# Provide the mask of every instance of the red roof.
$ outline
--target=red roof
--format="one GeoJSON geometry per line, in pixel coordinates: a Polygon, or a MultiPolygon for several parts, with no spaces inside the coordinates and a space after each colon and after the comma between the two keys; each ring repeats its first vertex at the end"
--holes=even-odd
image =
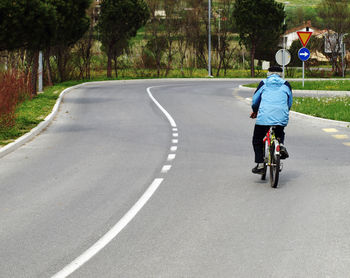
{"type": "Polygon", "coordinates": [[[314,27],[312,27],[311,22],[311,20],[306,21],[308,22],[304,22],[304,24],[297,27],[295,27],[286,31],[285,34],[285,35],[296,32],[302,30],[307,27],[312,28],[313,30],[313,35],[317,35],[316,36],[324,33],[328,31],[324,30],[320,30],[314,27]]]}

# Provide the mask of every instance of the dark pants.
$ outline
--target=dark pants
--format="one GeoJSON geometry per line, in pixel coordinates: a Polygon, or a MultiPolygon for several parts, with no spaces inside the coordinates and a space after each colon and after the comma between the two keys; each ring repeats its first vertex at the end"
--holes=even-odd
{"type": "MultiPolygon", "coordinates": [[[[255,154],[255,162],[258,163],[263,163],[264,161],[263,146],[263,139],[265,136],[270,127],[270,126],[255,125],[253,137],[252,141],[255,154]]],[[[279,142],[283,144],[285,135],[283,126],[276,126],[275,131],[276,138],[280,141],[279,142]]]]}

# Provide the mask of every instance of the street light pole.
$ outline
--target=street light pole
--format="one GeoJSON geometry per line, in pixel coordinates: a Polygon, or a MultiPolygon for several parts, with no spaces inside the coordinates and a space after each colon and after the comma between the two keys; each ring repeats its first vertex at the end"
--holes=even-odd
{"type": "Polygon", "coordinates": [[[211,0],[208,0],[208,76],[211,77],[212,77],[211,70],[211,0]]]}

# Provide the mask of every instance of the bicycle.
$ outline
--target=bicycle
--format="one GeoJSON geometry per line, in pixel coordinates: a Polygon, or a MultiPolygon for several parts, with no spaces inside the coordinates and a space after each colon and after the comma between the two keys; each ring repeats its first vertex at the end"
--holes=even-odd
{"type": "Polygon", "coordinates": [[[261,179],[264,180],[266,179],[267,169],[269,166],[270,170],[270,183],[272,188],[277,188],[279,179],[279,173],[282,171],[283,165],[280,161],[280,144],[278,140],[275,135],[274,126],[271,126],[263,140],[264,142],[263,148],[264,158],[264,170],[261,179]]]}

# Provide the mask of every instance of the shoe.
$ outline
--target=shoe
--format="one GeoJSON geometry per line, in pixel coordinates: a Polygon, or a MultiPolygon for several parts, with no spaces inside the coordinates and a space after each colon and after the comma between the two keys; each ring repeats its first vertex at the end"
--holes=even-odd
{"type": "Polygon", "coordinates": [[[282,144],[280,147],[280,159],[285,159],[289,157],[289,155],[286,149],[282,144]]]}
{"type": "Polygon", "coordinates": [[[264,174],[264,164],[262,163],[258,163],[257,166],[252,169],[252,173],[257,174],[264,174]]]}

